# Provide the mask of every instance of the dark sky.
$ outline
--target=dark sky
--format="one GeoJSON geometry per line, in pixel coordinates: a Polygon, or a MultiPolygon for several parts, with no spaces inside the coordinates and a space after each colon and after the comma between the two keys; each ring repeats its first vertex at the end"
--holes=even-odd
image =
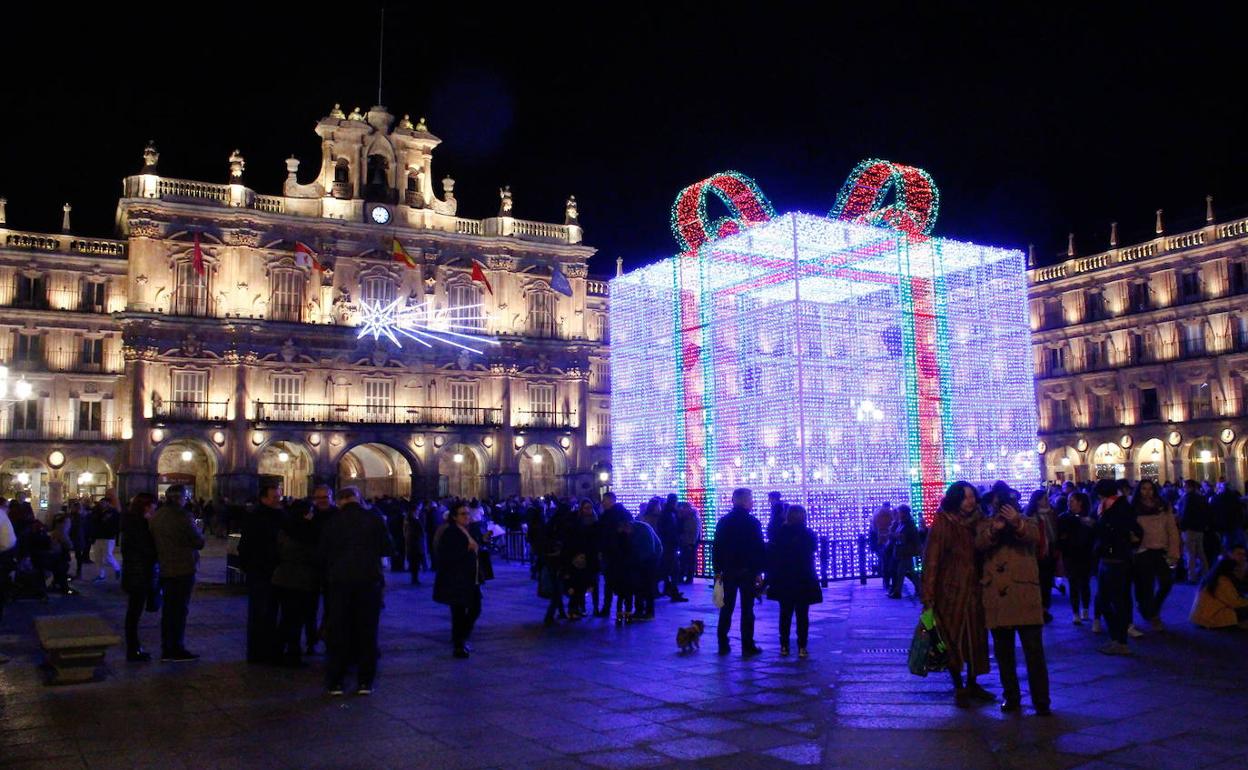
{"type": "MultiPolygon", "coordinates": [[[[755,3],[742,10],[669,2],[660,4],[578,4],[561,11],[533,11],[534,3],[514,3],[515,14],[454,2],[451,12],[427,3],[388,5],[384,101],[395,114],[425,115],[443,144],[434,154],[435,175],[453,174],[463,217],[493,216],[500,184],[511,184],[519,217],[560,222],[566,194],[577,194],[588,243],[599,248],[595,270],[608,272],[619,254],[633,266],[674,252],[668,213],[677,190],[718,170],[735,169],[755,178],[778,209],[825,213],[855,162],[872,155],[920,166],[930,171],[943,193],[937,235],[1022,248],[1033,241],[1043,262],[1063,250],[1071,229],[1083,254],[1105,247],[1110,221],[1119,220],[1123,242],[1151,237],[1154,209],[1165,208],[1170,231],[1202,222],[1205,193],[1213,193],[1219,219],[1248,215],[1245,68],[1231,5],[1168,4],[1165,14],[1142,3],[1084,11],[1055,10],[1047,3],[912,9],[898,2],[849,11],[830,4],[755,3]]],[[[305,183],[319,166],[319,144],[312,127],[337,102],[367,109],[376,99],[377,4],[366,0],[331,13],[305,2],[278,9],[263,3],[162,4],[131,12],[119,4],[70,10],[48,2],[6,33],[1,52],[0,195],[7,196],[10,228],[58,230],[61,202],[73,201],[76,232],[111,235],[120,179],[138,170],[145,140],[157,139],[164,175],[224,183],[229,152],[238,146],[247,158],[246,182],[261,193],[280,193],[286,156],[301,157],[305,183]]]]}

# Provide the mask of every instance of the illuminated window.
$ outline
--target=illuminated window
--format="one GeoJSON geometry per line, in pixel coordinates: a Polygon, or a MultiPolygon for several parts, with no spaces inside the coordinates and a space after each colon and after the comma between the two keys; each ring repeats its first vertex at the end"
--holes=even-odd
{"type": "Polygon", "coordinates": [[[381,380],[369,379],[364,381],[365,391],[365,407],[366,419],[377,422],[391,422],[393,415],[393,382],[389,380],[381,380]]]}
{"type": "Polygon", "coordinates": [[[301,321],[304,301],[305,279],[304,274],[295,270],[276,270],[271,273],[272,293],[270,299],[268,317],[273,320],[295,322],[301,321]]]}
{"type": "Polygon", "coordinates": [[[389,278],[384,276],[371,276],[364,279],[361,286],[361,300],[373,304],[387,304],[394,301],[395,296],[395,289],[393,281],[389,278]]]}
{"type": "Polygon", "coordinates": [[[485,325],[482,290],[473,284],[459,283],[450,286],[448,299],[450,312],[450,320],[454,329],[463,330],[482,330],[485,325]]]}
{"type": "Polygon", "coordinates": [[[478,400],[478,388],[476,383],[466,382],[451,382],[450,387],[450,392],[452,415],[453,420],[457,423],[473,423],[477,412],[478,400]]]}
{"type": "Polygon", "coordinates": [[[555,336],[555,322],[556,296],[551,292],[538,290],[529,293],[527,300],[528,306],[528,332],[531,336],[548,338],[555,336]]]}

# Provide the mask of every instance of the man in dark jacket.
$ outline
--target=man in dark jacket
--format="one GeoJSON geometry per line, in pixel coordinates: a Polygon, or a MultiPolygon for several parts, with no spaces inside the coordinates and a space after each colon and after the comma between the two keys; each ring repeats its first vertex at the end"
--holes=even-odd
{"type": "Polygon", "coordinates": [[[765,568],[765,546],[760,523],[751,513],[753,506],[752,491],[746,488],[739,488],[733,492],[731,512],[718,521],[713,544],[713,563],[716,577],[723,580],[724,604],[720,611],[718,627],[719,655],[730,653],[728,634],[731,624],[737,593],[741,595],[741,636],[743,655],[752,656],[762,651],[754,642],[754,600],[758,580],[765,568]]]}
{"type": "Polygon", "coordinates": [[[620,527],[625,523],[632,520],[630,512],[618,502],[614,493],[608,492],[602,496],[602,511],[597,527],[599,538],[598,544],[604,581],[603,601],[600,610],[596,613],[596,617],[608,617],[615,596],[614,592],[613,577],[625,568],[621,561],[618,545],[620,527]]]}
{"type": "Polygon", "coordinates": [[[1111,641],[1098,649],[1102,653],[1112,655],[1130,655],[1127,630],[1132,617],[1131,588],[1131,558],[1143,535],[1143,530],[1137,521],[1134,509],[1112,480],[1102,478],[1095,486],[1095,492],[1100,502],[1100,515],[1093,528],[1096,555],[1101,559],[1098,575],[1098,604],[1102,607],[1111,641]]]}
{"type": "Polygon", "coordinates": [[[1205,547],[1205,535],[1211,525],[1208,501],[1200,492],[1198,483],[1192,479],[1187,479],[1184,484],[1184,491],[1176,506],[1186,560],[1185,568],[1187,581],[1198,584],[1210,566],[1209,555],[1205,547]]]}
{"type": "Polygon", "coordinates": [[[198,561],[198,552],[204,548],[205,540],[186,507],[190,497],[188,490],[182,485],[173,485],[166,490],[165,504],[154,513],[149,524],[158,557],[163,604],[161,622],[162,662],[196,660],[199,656],[187,651],[184,643],[186,622],[198,561]]]}
{"type": "Polygon", "coordinates": [[[678,497],[674,494],[669,494],[661,510],[657,532],[663,550],[659,568],[659,577],[664,583],[664,594],[675,603],[688,601],[678,589],[679,573],[678,551],[681,526],[677,510],[678,497]]]}
{"type": "Polygon", "coordinates": [[[281,501],[282,491],[280,483],[268,481],[261,484],[258,502],[245,521],[238,549],[240,563],[246,575],[248,588],[247,643],[247,662],[252,663],[275,663],[278,657],[278,630],[279,602],[272,586],[272,576],[279,563],[278,535],[285,516],[281,501]]]}
{"type": "Polygon", "coordinates": [[[324,570],[327,605],[328,658],[326,679],[329,695],[343,695],[343,683],[352,651],[358,656],[357,694],[367,695],[372,693],[378,658],[378,629],[382,600],[383,572],[382,559],[391,556],[393,551],[384,519],[362,505],[361,495],[356,487],[346,487],[339,491],[340,510],[323,527],[319,545],[319,557],[324,570]]]}

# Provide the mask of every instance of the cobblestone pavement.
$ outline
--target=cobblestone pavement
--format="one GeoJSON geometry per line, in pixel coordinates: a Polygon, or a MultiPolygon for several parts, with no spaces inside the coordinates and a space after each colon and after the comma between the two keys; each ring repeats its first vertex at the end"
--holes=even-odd
{"type": "MultiPolygon", "coordinates": [[[[634,767],[777,768],[791,766],[937,768],[1243,768],[1248,766],[1246,635],[1197,631],[1184,621],[1194,588],[1178,587],[1166,612],[1170,630],[1137,641],[1135,658],[1107,658],[1094,652],[1099,637],[1071,625],[1060,596],[1054,596],[1057,620],[1045,630],[1056,716],[1002,715],[993,704],[968,712],[955,709],[944,677],[915,678],[905,669],[904,654],[918,609],[912,598],[890,602],[877,585],[834,584],[812,613],[811,659],[779,658],[774,603],[761,607],[758,637],[765,654],[744,660],[735,641],[732,656],[716,655],[714,612],[706,584],[690,587],[691,603],[673,606],[660,599],[657,621],[623,626],[596,619],[543,628],[543,607],[524,568],[503,564],[488,589],[471,661],[450,658],[448,612],[431,601],[430,588],[407,586],[405,575],[388,591],[382,625],[382,662],[375,695],[331,700],[322,693],[320,657],[306,670],[264,669],[242,663],[245,597],[219,584],[200,584],[191,605],[188,645],[205,657],[191,664],[126,664],[120,649],[111,654],[99,682],[61,687],[45,686],[31,618],[47,612],[94,611],[120,627],[123,597],[116,584],[82,586],[83,596],[11,605],[0,630],[0,650],[14,659],[0,669],[0,767],[152,767],[531,768],[634,767]],[[701,650],[685,656],[675,649],[675,628],[695,618],[707,621],[701,650]]],[[[156,616],[148,615],[142,629],[149,648],[159,648],[156,616]]],[[[999,692],[995,673],[984,682],[999,692]]]]}

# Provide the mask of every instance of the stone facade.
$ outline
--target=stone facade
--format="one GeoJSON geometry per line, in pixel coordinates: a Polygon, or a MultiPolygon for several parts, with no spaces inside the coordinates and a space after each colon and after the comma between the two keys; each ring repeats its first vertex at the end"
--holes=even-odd
{"type": "Polygon", "coordinates": [[[1228,480],[1242,488],[1248,473],[1248,219],[1217,224],[1209,202],[1204,228],[1172,235],[1165,234],[1160,210],[1154,240],[1120,248],[1114,227],[1108,252],[1076,258],[1072,241],[1067,260],[1055,266],[1029,270],[1031,315],[1042,465],[1047,479],[1131,478],[1228,480]]]}
{"type": "Polygon", "coordinates": [[[91,493],[116,479],[123,495],[176,482],[193,483],[198,496],[237,501],[254,494],[259,476],[281,476],[289,494],[306,494],[313,482],[359,483],[367,494],[597,494],[609,471],[607,283],[590,277],[574,198],[567,201],[564,225],[515,219],[510,189],[501,190],[505,212],[487,220],[458,217],[452,178],[443,180],[441,198],[433,190],[431,156],[440,139],[406,117],[398,122],[382,107],[346,115],[337,107],[316,126],[323,152],[317,177],[307,185],[298,181],[299,160],[289,159],[283,196],[260,196],[245,185],[246,160],[237,150],[228,160],[228,184],[216,184],[162,177],[156,147],[148,146],[140,173],[125,179],[117,210],[118,240],[92,240],[0,230],[1,351],[4,362],[35,385],[37,405],[7,404],[0,427],[0,494],[14,492],[16,465],[31,466],[52,508],[64,496],[78,493],[76,469],[94,457],[91,493]],[[481,353],[444,343],[359,335],[360,309],[388,303],[435,310],[443,323],[499,344],[463,343],[481,353]],[[553,268],[567,275],[571,297],[551,290],[553,268]],[[296,242],[312,247],[316,261],[295,254],[296,242]],[[396,239],[412,264],[391,256],[396,239]],[[477,262],[491,289],[471,276],[477,262]],[[48,464],[55,451],[66,457],[60,468],[48,464]]]}

